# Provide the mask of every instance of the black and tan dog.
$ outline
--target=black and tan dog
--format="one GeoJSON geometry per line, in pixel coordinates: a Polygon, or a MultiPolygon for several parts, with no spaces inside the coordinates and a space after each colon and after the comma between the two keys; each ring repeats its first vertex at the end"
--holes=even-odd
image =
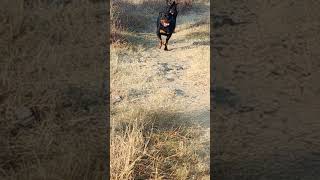
{"type": "Polygon", "coordinates": [[[157,21],[157,35],[160,40],[159,48],[161,49],[163,43],[165,46],[164,50],[168,50],[167,46],[168,42],[172,35],[175,29],[176,25],[176,18],[178,14],[177,7],[178,3],[177,3],[174,1],[171,3],[167,1],[167,7],[165,11],[159,13],[159,15],[157,21]],[[165,43],[162,41],[161,35],[167,36],[165,43]]]}

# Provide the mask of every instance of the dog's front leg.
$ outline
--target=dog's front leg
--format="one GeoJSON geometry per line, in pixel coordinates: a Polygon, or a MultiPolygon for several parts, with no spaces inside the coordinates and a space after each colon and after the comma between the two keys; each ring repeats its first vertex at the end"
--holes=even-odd
{"type": "Polygon", "coordinates": [[[168,51],[167,45],[169,40],[170,39],[172,34],[171,34],[167,36],[165,44],[164,44],[165,46],[164,50],[168,51]]]}
{"type": "Polygon", "coordinates": [[[160,48],[158,49],[161,49],[163,42],[162,41],[161,34],[159,33],[157,33],[158,39],[159,37],[160,42],[158,47],[160,48]]]}
{"type": "Polygon", "coordinates": [[[159,49],[161,49],[163,43],[161,39],[160,38],[159,49]]]}

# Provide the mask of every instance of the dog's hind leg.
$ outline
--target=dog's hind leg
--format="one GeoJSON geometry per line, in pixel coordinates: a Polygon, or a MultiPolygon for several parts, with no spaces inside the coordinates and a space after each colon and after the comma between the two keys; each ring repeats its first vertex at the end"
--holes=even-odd
{"type": "Polygon", "coordinates": [[[172,34],[171,34],[167,36],[165,44],[164,43],[165,47],[164,50],[168,51],[166,50],[168,50],[167,46],[168,42],[171,37],[172,34]]]}

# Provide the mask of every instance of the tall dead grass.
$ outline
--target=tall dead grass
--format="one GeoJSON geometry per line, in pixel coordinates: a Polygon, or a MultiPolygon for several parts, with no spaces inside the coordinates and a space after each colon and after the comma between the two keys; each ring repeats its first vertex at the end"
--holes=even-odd
{"type": "Polygon", "coordinates": [[[103,48],[105,35],[101,34],[102,30],[101,3],[92,3],[88,1],[73,1],[69,3],[62,3],[68,1],[50,1],[57,4],[50,4],[46,1],[30,1],[6,0],[1,2],[0,24],[0,115],[0,179],[21,179],[25,180],[56,179],[102,179],[105,165],[103,160],[105,156],[104,148],[105,140],[105,108],[103,100],[103,86],[104,77],[103,48]]]}

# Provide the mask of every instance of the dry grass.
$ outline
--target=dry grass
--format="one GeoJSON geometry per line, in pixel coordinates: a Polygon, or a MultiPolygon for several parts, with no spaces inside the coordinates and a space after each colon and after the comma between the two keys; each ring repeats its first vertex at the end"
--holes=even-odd
{"type": "MultiPolygon", "coordinates": [[[[117,7],[119,9],[117,17],[123,16],[122,11],[130,14],[130,19],[141,18],[137,11],[148,16],[143,19],[149,23],[132,25],[127,21],[120,20],[114,26],[114,34],[118,34],[121,40],[114,38],[111,48],[111,60],[110,64],[111,84],[111,124],[112,128],[111,135],[111,179],[209,179],[209,171],[208,140],[198,140],[202,135],[203,128],[196,122],[199,120],[185,114],[186,109],[194,110],[189,105],[189,100],[175,95],[170,88],[162,88],[168,82],[157,72],[155,59],[151,58],[152,54],[151,50],[157,39],[152,29],[155,25],[154,21],[158,12],[158,8],[163,7],[163,1],[131,1],[127,0],[117,7]],[[133,12],[131,8],[135,8],[133,12]]],[[[175,56],[184,59],[194,58],[188,64],[187,71],[180,80],[194,86],[197,92],[203,92],[204,100],[198,106],[209,105],[209,65],[209,45],[205,43],[201,45],[191,45],[192,50],[184,49],[175,52],[175,56]]],[[[177,27],[179,34],[173,35],[177,42],[187,39],[201,43],[209,41],[209,21],[202,20],[198,23],[188,21],[189,16],[183,16],[183,12],[178,22],[184,22],[177,27]]],[[[191,8],[198,8],[196,3],[191,8]]]]}
{"type": "Polygon", "coordinates": [[[105,135],[103,92],[103,78],[104,74],[103,53],[104,36],[101,32],[102,25],[101,10],[102,4],[98,3],[94,4],[88,1],[75,2],[68,4],[48,4],[43,1],[8,1],[1,1],[0,26],[1,39],[0,44],[0,75],[0,138],[0,179],[21,179],[25,180],[48,179],[52,180],[57,179],[99,179],[103,178],[104,161],[104,154],[103,150],[105,135]],[[26,113],[29,109],[33,109],[37,115],[33,114],[29,121],[26,113]],[[21,126],[25,122],[28,126],[21,126]]]}
{"type": "MultiPolygon", "coordinates": [[[[126,1],[120,0],[112,0],[111,3],[111,43],[123,43],[129,41],[122,34],[123,31],[136,32],[142,32],[140,31],[147,32],[154,31],[154,25],[150,24],[150,22],[155,22],[152,24],[156,24],[155,19],[159,12],[163,10],[166,4],[166,0],[124,0],[126,1]]],[[[194,4],[208,2],[207,0],[176,0],[179,4],[178,6],[179,16],[188,13],[192,9],[192,5],[194,4]]]]}
{"type": "MultiPolygon", "coordinates": [[[[192,177],[197,178],[208,176],[208,165],[202,162],[199,158],[199,149],[205,151],[203,142],[195,141],[201,134],[201,128],[198,129],[193,126],[191,120],[181,117],[179,111],[171,101],[170,103],[171,107],[167,107],[161,108],[163,103],[152,104],[151,106],[159,106],[151,108],[146,105],[142,107],[131,103],[125,103],[128,109],[124,110],[124,106],[114,106],[112,110],[111,154],[111,175],[112,179],[135,179],[139,178],[146,179],[188,179],[192,177]]],[[[169,101],[167,98],[161,101],[169,101]]],[[[160,94],[157,98],[159,102],[160,94]]],[[[142,100],[141,104],[146,104],[142,100]]]]}

